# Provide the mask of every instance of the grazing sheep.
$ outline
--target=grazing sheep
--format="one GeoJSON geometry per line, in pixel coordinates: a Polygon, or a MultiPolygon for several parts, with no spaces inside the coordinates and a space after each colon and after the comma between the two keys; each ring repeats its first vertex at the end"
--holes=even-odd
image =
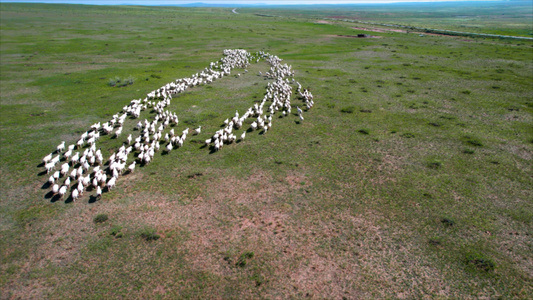
{"type": "Polygon", "coordinates": [[[201,128],[202,126],[197,127],[199,128],[194,129],[194,133],[192,134],[197,135],[201,133],[201,128]]]}
{"type": "Polygon", "coordinates": [[[96,192],[96,197],[97,199],[101,198],[102,194],[102,190],[100,186],[98,186],[96,192]]]}
{"type": "Polygon", "coordinates": [[[49,162],[50,163],[45,164],[45,169],[46,167],[47,174],[53,169],[55,165],[53,163],[49,162]]]}
{"type": "Polygon", "coordinates": [[[53,155],[51,152],[50,154],[49,154],[42,159],[43,163],[47,164],[52,159],[53,155]]]}
{"type": "Polygon", "coordinates": [[[59,196],[60,199],[65,195],[67,190],[67,186],[63,185],[64,186],[61,186],[58,192],[59,196]]]}
{"type": "Polygon", "coordinates": [[[111,178],[107,183],[108,190],[110,190],[115,187],[116,183],[116,177],[111,177],[111,178]]]}
{"type": "Polygon", "coordinates": [[[64,151],[65,147],[65,141],[62,141],[62,143],[58,145],[56,149],[59,154],[61,152],[64,151]]]}
{"type": "Polygon", "coordinates": [[[59,186],[58,184],[54,184],[52,188],[52,191],[54,195],[58,193],[59,191],[59,186]]]}
{"type": "MultiPolygon", "coordinates": [[[[242,68],[246,74],[250,60],[259,60],[263,57],[271,67],[265,76],[274,80],[268,82],[265,95],[261,103],[256,103],[240,118],[237,110],[234,117],[224,121],[225,128],[218,130],[212,138],[205,141],[206,147],[214,142],[214,148],[217,152],[226,144],[232,144],[237,138],[232,131],[240,129],[248,118],[258,118],[251,125],[251,130],[264,129],[264,134],[272,128],[273,115],[279,111],[285,116],[290,115],[291,107],[290,98],[293,93],[290,79],[295,73],[287,64],[281,65],[281,58],[259,50],[255,56],[242,49],[232,50],[226,49],[222,59],[188,78],[178,79],[162,87],[147,94],[147,98],[133,100],[107,122],[100,125],[100,122],[92,125],[90,130],[83,133],[75,145],[69,145],[68,150],[62,155],[67,161],[67,166],[63,165],[59,174],[67,174],[70,165],[74,169],[64,183],[80,178],[78,185],[83,188],[77,189],[77,197],[72,196],[75,201],[81,195],[84,187],[90,183],[90,175],[83,177],[84,170],[89,173],[89,169],[97,163],[103,165],[103,157],[100,150],[96,151],[96,143],[101,134],[111,134],[116,126],[115,137],[119,136],[122,132],[124,123],[128,115],[133,118],[139,118],[141,112],[150,107],[154,110],[156,114],[151,123],[147,118],[144,122],[139,121],[134,129],[138,129],[141,133],[135,140],[135,145],[127,149],[123,146],[109,158],[110,165],[109,174],[113,175],[107,183],[109,191],[116,185],[117,178],[124,169],[129,155],[133,148],[141,153],[135,154],[140,162],[149,163],[154,157],[154,153],[159,150],[161,137],[165,135],[166,149],[168,153],[175,147],[182,147],[190,128],[185,129],[181,137],[175,135],[173,127],[168,133],[162,133],[168,125],[174,126],[178,124],[178,118],[176,114],[164,109],[169,105],[173,95],[183,92],[188,88],[212,82],[218,78],[229,75],[233,68],[242,68]],[[79,148],[83,147],[87,142],[91,149],[86,149],[81,157],[79,152],[72,154],[76,144],[79,148]],[[271,105],[264,106],[269,101],[271,105]],[[68,165],[69,160],[73,163],[68,165]],[[264,111],[269,114],[264,115],[264,111]]],[[[105,187],[107,176],[98,165],[93,168],[94,178],[92,182],[97,189],[97,197],[101,197],[101,185],[105,187]]],[[[52,171],[60,160],[61,152],[65,151],[65,141],[57,147],[58,157],[53,157],[52,153],[43,158],[47,172],[52,171]]],[[[298,82],[298,92],[309,110],[313,105],[313,96],[307,89],[303,89],[298,82]]],[[[49,180],[50,184],[54,184],[59,177],[50,176],[49,180]]],[[[200,134],[202,125],[192,131],[194,135],[200,134]]],[[[128,166],[129,171],[134,172],[136,161],[128,166]]],[[[303,111],[298,107],[298,117],[303,121],[303,111]]],[[[132,134],[127,136],[127,145],[132,144],[132,134]]],[[[241,141],[245,139],[246,131],[240,135],[241,141]]],[[[291,83],[296,83],[293,77],[291,83]]],[[[241,72],[235,76],[240,77],[241,72]]]]}
{"type": "Polygon", "coordinates": [[[74,189],[71,196],[72,196],[73,201],[76,201],[78,199],[79,195],[79,191],[76,189],[74,189]]]}

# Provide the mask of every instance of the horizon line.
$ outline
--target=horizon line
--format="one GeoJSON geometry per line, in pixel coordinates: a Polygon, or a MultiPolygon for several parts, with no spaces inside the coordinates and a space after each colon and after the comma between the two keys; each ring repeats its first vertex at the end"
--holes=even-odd
{"type": "Polygon", "coordinates": [[[303,6],[324,5],[335,6],[333,5],[386,4],[398,4],[421,3],[447,3],[470,2],[529,2],[529,0],[379,0],[375,1],[371,0],[342,0],[332,1],[310,0],[296,0],[282,1],[278,0],[272,1],[267,0],[250,3],[250,1],[236,0],[209,0],[199,1],[161,0],[157,1],[135,0],[62,0],[7,0],[9,1],[0,0],[0,4],[5,3],[63,4],[89,5],[132,6],[190,6],[194,5],[211,6],[229,5],[242,6],[287,6],[296,5],[303,6]]]}

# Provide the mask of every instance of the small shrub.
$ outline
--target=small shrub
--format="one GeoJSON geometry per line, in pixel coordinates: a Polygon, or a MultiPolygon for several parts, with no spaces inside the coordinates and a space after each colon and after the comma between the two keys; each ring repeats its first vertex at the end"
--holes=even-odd
{"type": "Polygon", "coordinates": [[[248,252],[244,252],[238,259],[236,263],[236,266],[241,267],[245,267],[247,263],[247,260],[253,258],[254,256],[254,252],[246,251],[248,252]]]}
{"type": "Polygon", "coordinates": [[[132,85],[134,83],[135,79],[136,78],[129,76],[131,77],[129,77],[125,79],[124,80],[124,86],[127,85],[132,85]]]}
{"type": "Polygon", "coordinates": [[[450,227],[454,225],[455,223],[452,219],[446,218],[442,218],[441,220],[441,224],[442,222],[446,227],[450,227]]]}
{"type": "Polygon", "coordinates": [[[117,78],[111,78],[113,79],[109,79],[108,84],[108,85],[112,87],[116,86],[119,81],[120,83],[120,81],[119,77],[117,82],[117,78]]]}
{"type": "Polygon", "coordinates": [[[408,138],[414,138],[415,136],[414,134],[410,133],[405,133],[401,134],[401,137],[408,138]]]}
{"type": "Polygon", "coordinates": [[[341,112],[344,113],[353,113],[355,111],[355,107],[351,106],[347,107],[345,107],[341,109],[341,112]]]}
{"type": "Polygon", "coordinates": [[[474,154],[475,151],[471,149],[466,149],[462,151],[464,152],[462,153],[467,154],[474,154]]]}
{"type": "Polygon", "coordinates": [[[442,165],[442,163],[438,160],[434,159],[434,160],[429,161],[427,164],[428,167],[432,169],[437,169],[441,167],[442,165]]]}
{"type": "Polygon", "coordinates": [[[471,91],[467,90],[463,90],[462,92],[461,90],[461,93],[466,95],[471,94],[471,91]]]}
{"type": "Polygon", "coordinates": [[[108,220],[108,215],[106,214],[99,214],[95,216],[93,220],[95,224],[96,223],[102,223],[108,220]]]}
{"type": "Polygon", "coordinates": [[[495,265],[493,261],[489,258],[484,257],[483,255],[476,253],[467,253],[465,259],[467,264],[474,267],[479,270],[487,272],[493,271],[495,267],[495,265]]]}
{"type": "Polygon", "coordinates": [[[251,279],[255,282],[255,286],[258,287],[262,285],[265,281],[265,279],[261,274],[255,273],[251,276],[251,279]]]}
{"type": "Polygon", "coordinates": [[[466,143],[470,145],[478,147],[482,147],[483,146],[482,142],[472,137],[466,136],[465,139],[466,143]]]}
{"type": "Polygon", "coordinates": [[[117,237],[115,238],[119,238],[123,237],[123,233],[121,232],[122,228],[121,226],[115,225],[111,228],[110,235],[117,237]]]}
{"type": "Polygon", "coordinates": [[[154,241],[159,239],[160,237],[160,235],[156,233],[155,229],[151,228],[143,228],[145,229],[141,230],[139,234],[141,238],[145,239],[147,241],[154,241]]]}
{"type": "Polygon", "coordinates": [[[428,241],[430,245],[435,246],[439,246],[443,243],[439,240],[437,239],[429,239],[429,241],[428,241]]]}

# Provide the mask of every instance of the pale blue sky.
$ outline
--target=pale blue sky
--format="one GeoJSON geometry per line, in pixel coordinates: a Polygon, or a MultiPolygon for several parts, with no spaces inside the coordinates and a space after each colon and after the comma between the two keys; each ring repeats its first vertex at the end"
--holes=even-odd
{"type": "MultiPolygon", "coordinates": [[[[308,4],[345,4],[368,3],[383,3],[406,2],[442,2],[465,1],[463,0],[326,0],[247,0],[0,0],[0,3],[5,2],[26,2],[49,3],[62,3],[83,4],[106,5],[132,4],[135,5],[175,5],[193,3],[199,2],[213,4],[228,4],[245,5],[258,4],[281,5],[308,4]]],[[[473,2],[478,0],[469,0],[473,2]]],[[[483,2],[487,0],[479,0],[483,2]]]]}

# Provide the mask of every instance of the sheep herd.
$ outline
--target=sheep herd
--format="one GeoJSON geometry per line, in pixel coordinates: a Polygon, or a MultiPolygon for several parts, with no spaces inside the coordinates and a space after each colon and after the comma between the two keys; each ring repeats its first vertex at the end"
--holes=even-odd
{"type": "MultiPolygon", "coordinates": [[[[211,83],[217,79],[230,75],[233,68],[242,68],[246,74],[251,62],[258,62],[263,58],[270,66],[270,70],[264,74],[258,74],[269,79],[264,97],[260,103],[256,103],[241,115],[236,111],[234,116],[225,120],[223,128],[215,132],[204,144],[214,151],[218,151],[225,145],[235,142],[238,138],[235,133],[242,128],[247,119],[254,119],[250,126],[250,130],[262,130],[264,134],[272,128],[273,116],[278,112],[284,117],[291,114],[291,96],[293,92],[292,84],[297,84],[297,91],[307,109],[313,108],[313,96],[310,91],[302,88],[301,84],[294,79],[294,71],[278,57],[262,51],[252,54],[242,49],[228,49],[223,52],[224,56],[218,61],[212,62],[202,72],[194,74],[189,78],[178,79],[151,92],[143,99],[134,99],[107,122],[93,124],[88,131],[83,133],[78,141],[68,146],[62,141],[54,151],[42,158],[47,175],[52,173],[48,180],[53,195],[62,199],[70,189],[72,201],[77,200],[90,187],[97,192],[95,196],[98,200],[105,189],[110,190],[115,186],[118,178],[125,172],[134,172],[136,164],[148,164],[154,159],[155,153],[159,151],[162,144],[167,143],[162,151],[167,153],[183,146],[189,132],[189,127],[178,134],[173,127],[179,123],[178,116],[166,109],[174,95],[184,92],[188,88],[211,83]],[[119,139],[122,133],[124,122],[128,116],[139,119],[141,112],[151,108],[156,113],[152,120],[139,121],[135,127],[140,133],[135,139],[130,133],[121,147],[106,160],[96,145],[101,135],[111,135],[119,139]]],[[[297,107],[298,117],[303,120],[303,110],[297,107]]],[[[192,131],[193,135],[201,134],[200,126],[192,131]]],[[[244,140],[247,133],[244,129],[239,139],[244,140]]],[[[235,77],[241,77],[240,73],[235,77]]]]}

